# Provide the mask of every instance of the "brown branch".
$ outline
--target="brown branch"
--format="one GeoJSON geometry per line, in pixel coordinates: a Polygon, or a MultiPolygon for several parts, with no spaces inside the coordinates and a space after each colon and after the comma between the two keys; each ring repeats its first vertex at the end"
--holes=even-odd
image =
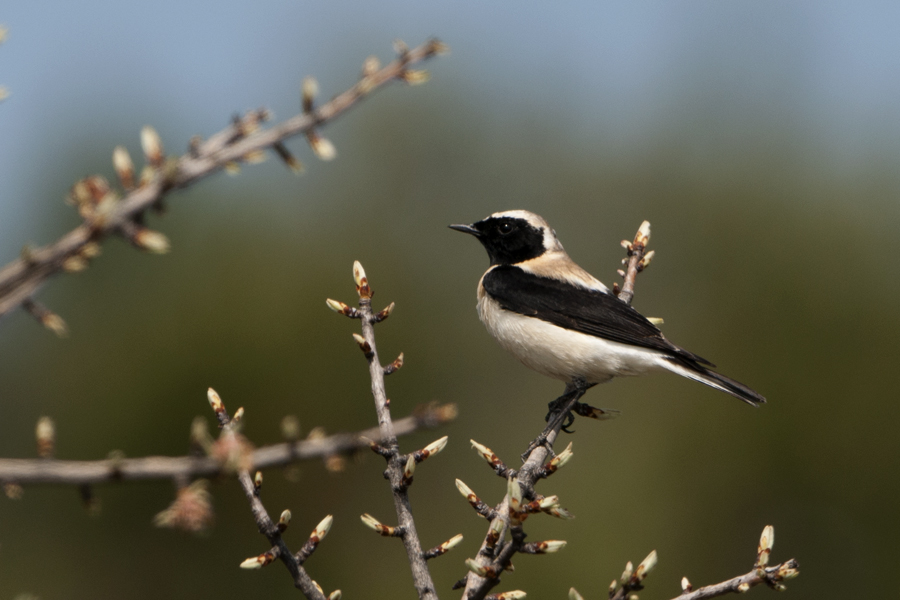
{"type": "MultiPolygon", "coordinates": [[[[181,478],[186,480],[228,474],[220,462],[213,457],[187,456],[173,457],[152,456],[137,458],[113,458],[95,461],[60,460],[47,458],[27,459],[0,458],[0,481],[26,485],[39,484],[83,485],[134,480],[174,479],[181,478]]],[[[368,446],[367,439],[380,439],[380,428],[371,428],[360,432],[335,434],[321,439],[280,443],[258,448],[252,454],[252,468],[258,470],[284,466],[299,461],[321,458],[355,451],[368,446]]],[[[394,423],[394,435],[407,435],[423,428],[432,428],[453,420],[456,408],[452,405],[430,405],[421,407],[413,414],[394,423]]]]}
{"type": "Polygon", "coordinates": [[[404,50],[397,59],[380,69],[365,68],[361,79],[353,86],[317,109],[297,115],[273,127],[248,133],[265,115],[265,111],[253,112],[205,141],[193,143],[189,152],[175,159],[165,160],[160,147],[147,152],[149,161],[153,167],[153,175],[144,184],[130,192],[101,217],[86,215],[85,223],[74,229],[54,243],[34,249],[0,269],[0,318],[30,299],[48,278],[64,269],[64,265],[74,259],[83,268],[88,257],[87,246],[112,234],[119,234],[142,216],[145,211],[159,205],[171,190],[190,186],[195,182],[268,148],[279,152],[284,148],[277,145],[288,138],[301,134],[314,134],[316,128],[332,121],[375,90],[396,79],[411,82],[409,66],[445,51],[446,47],[435,39],[411,50],[404,50]]]}
{"type": "Polygon", "coordinates": [[[621,290],[618,289],[618,285],[614,285],[614,292],[621,301],[630,304],[634,295],[634,288],[637,275],[648,265],[653,256],[653,252],[645,253],[646,247],[650,238],[650,225],[649,221],[643,221],[632,243],[623,240],[622,245],[627,251],[628,257],[622,262],[626,264],[626,271],[620,271],[620,275],[625,279],[621,290]]]}
{"type": "Polygon", "coordinates": [[[686,591],[672,600],[699,600],[716,597],[730,593],[744,593],[754,586],[764,583],[775,589],[780,591],[784,589],[783,581],[796,577],[799,572],[799,565],[795,559],[790,560],[775,566],[759,569],[755,569],[745,574],[717,584],[707,586],[691,591],[686,591]]]}
{"type": "MultiPolygon", "coordinates": [[[[359,297],[359,316],[362,327],[362,336],[353,334],[368,362],[373,396],[382,440],[380,453],[388,461],[385,476],[390,481],[398,523],[397,528],[387,528],[397,532],[405,547],[412,572],[413,582],[420,600],[438,600],[434,584],[426,562],[428,557],[423,550],[415,525],[408,493],[417,459],[415,454],[404,455],[400,453],[396,435],[396,429],[390,414],[390,402],[386,395],[384,379],[386,370],[379,361],[374,335],[374,324],[390,315],[390,308],[375,315],[371,306],[372,291],[362,266],[356,261],[353,271],[359,297]]],[[[422,451],[426,456],[435,452],[428,449],[440,444],[440,440],[422,451]]],[[[385,535],[384,531],[371,524],[369,525],[385,535]]]]}
{"type": "MultiPolygon", "coordinates": [[[[322,590],[310,577],[296,556],[291,553],[282,536],[290,517],[290,513],[286,512],[287,519],[283,518],[277,525],[273,522],[258,495],[258,489],[251,477],[248,469],[241,469],[238,473],[238,480],[250,504],[251,511],[261,534],[265,536],[271,545],[271,549],[258,557],[244,561],[241,566],[245,568],[260,568],[279,558],[288,570],[296,587],[310,600],[327,600],[322,590]]],[[[224,435],[236,435],[236,430],[239,425],[239,420],[230,418],[224,405],[218,395],[210,388],[210,401],[224,435]]]]}

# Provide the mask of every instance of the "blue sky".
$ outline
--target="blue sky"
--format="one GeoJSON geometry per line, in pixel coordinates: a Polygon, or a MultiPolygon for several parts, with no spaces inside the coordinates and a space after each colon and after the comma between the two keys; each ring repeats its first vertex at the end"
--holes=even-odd
{"type": "Polygon", "coordinates": [[[236,111],[265,104],[283,118],[296,110],[298,82],[306,74],[318,75],[325,95],[335,93],[352,80],[363,57],[374,52],[388,59],[391,39],[403,38],[413,45],[434,34],[449,43],[454,53],[437,67],[437,76],[464,88],[469,100],[500,121],[511,111],[531,111],[565,127],[583,144],[599,131],[630,141],[653,134],[660,123],[697,104],[721,115],[723,122],[738,122],[746,113],[769,116],[821,141],[821,152],[839,161],[865,161],[872,147],[897,149],[900,130],[900,37],[896,35],[900,4],[889,2],[682,1],[593,3],[413,2],[257,2],[150,2],[9,2],[0,12],[0,22],[9,29],[8,41],[0,47],[0,83],[12,93],[0,109],[0,261],[11,258],[47,211],[57,211],[68,184],[88,170],[104,170],[108,165],[71,165],[72,150],[98,137],[127,145],[136,153],[139,127],[150,122],[180,151],[193,133],[211,134],[236,111]]]}

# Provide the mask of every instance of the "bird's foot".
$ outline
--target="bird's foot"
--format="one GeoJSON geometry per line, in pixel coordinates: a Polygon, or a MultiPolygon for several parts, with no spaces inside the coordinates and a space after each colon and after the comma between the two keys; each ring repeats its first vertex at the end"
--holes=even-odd
{"type": "Polygon", "coordinates": [[[574,422],[576,416],[572,413],[583,414],[579,406],[585,406],[578,401],[593,384],[588,384],[583,381],[577,381],[568,385],[562,395],[548,404],[548,412],[545,418],[547,425],[543,432],[529,444],[526,451],[521,455],[524,463],[532,451],[541,446],[547,447],[552,457],[553,451],[549,436],[558,428],[567,433],[574,433],[569,428],[574,422]]]}
{"type": "Polygon", "coordinates": [[[552,430],[548,428],[543,431],[540,435],[530,442],[525,452],[521,456],[522,463],[525,463],[532,452],[536,449],[543,446],[547,448],[551,456],[555,454],[552,449],[552,444],[549,443],[548,438],[548,433],[552,430]]]}

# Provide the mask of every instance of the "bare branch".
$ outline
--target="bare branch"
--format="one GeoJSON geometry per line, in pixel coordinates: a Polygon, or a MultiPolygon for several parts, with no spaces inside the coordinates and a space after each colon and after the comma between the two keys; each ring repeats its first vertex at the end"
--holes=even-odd
{"type": "Polygon", "coordinates": [[[634,295],[634,287],[637,274],[643,270],[648,265],[653,256],[652,252],[645,254],[646,246],[649,242],[650,236],[650,225],[649,221],[643,221],[632,243],[623,240],[622,245],[627,251],[629,257],[623,261],[627,266],[625,271],[619,271],[624,278],[624,282],[620,292],[617,285],[614,285],[614,291],[620,300],[630,305],[634,295]]]}
{"type": "Polygon", "coordinates": [[[374,335],[374,324],[384,319],[393,308],[393,304],[379,314],[374,313],[371,306],[372,290],[367,277],[360,263],[356,261],[353,268],[353,273],[359,298],[359,316],[362,327],[362,335],[353,334],[369,365],[371,385],[382,441],[381,448],[377,450],[387,461],[386,477],[390,482],[398,523],[395,528],[382,525],[369,515],[363,516],[363,522],[383,534],[400,537],[406,550],[412,573],[414,585],[421,600],[437,600],[437,595],[426,561],[430,557],[424,552],[416,529],[409,498],[408,489],[412,482],[412,476],[419,456],[423,460],[443,448],[447,440],[439,440],[422,451],[405,456],[400,453],[396,435],[396,429],[390,414],[390,403],[385,390],[385,368],[379,361],[374,335]]]}
{"type": "MultiPolygon", "coordinates": [[[[85,268],[89,256],[85,249],[90,244],[127,229],[140,218],[145,211],[160,204],[170,191],[190,186],[197,181],[270,148],[284,158],[292,168],[297,168],[286,157],[282,141],[300,134],[308,135],[311,143],[318,139],[315,129],[335,119],[375,90],[394,80],[409,81],[409,66],[447,50],[442,43],[432,40],[414,49],[405,51],[395,60],[379,70],[365,70],[361,79],[353,86],[318,108],[300,114],[270,128],[255,130],[258,123],[267,117],[267,111],[253,111],[203,142],[195,140],[187,153],[177,158],[165,159],[157,136],[147,129],[142,134],[142,141],[151,170],[148,178],[119,201],[112,192],[107,193],[90,214],[83,214],[85,222],[52,244],[29,250],[27,254],[0,269],[0,318],[30,299],[49,277],[66,268],[85,268]]],[[[128,170],[119,151],[117,161],[117,171],[128,170]]],[[[121,181],[126,188],[132,183],[127,176],[121,181]]],[[[312,147],[320,154],[324,151],[321,145],[312,147]]]]}
{"type": "MultiPolygon", "coordinates": [[[[134,480],[174,479],[181,478],[188,480],[225,474],[221,462],[212,457],[190,456],[173,457],[152,456],[137,458],[113,458],[95,461],[58,460],[49,458],[27,459],[0,458],[0,481],[24,485],[45,484],[83,485],[134,480]]],[[[253,452],[251,461],[254,469],[265,469],[287,465],[299,461],[325,458],[329,456],[356,451],[369,445],[365,438],[381,439],[380,428],[372,428],[356,433],[342,433],[319,439],[280,443],[258,448],[253,452]]],[[[394,423],[394,435],[407,435],[423,428],[433,428],[452,420],[456,413],[454,405],[429,405],[418,408],[415,413],[394,423]]]]}
{"type": "Polygon", "coordinates": [[[730,593],[744,593],[754,586],[764,583],[777,590],[783,589],[783,581],[795,577],[799,572],[799,565],[795,559],[790,560],[775,566],[754,570],[742,575],[718,584],[706,586],[692,591],[688,591],[676,597],[679,600],[699,600],[716,597],[730,593]]]}
{"type": "MultiPolygon", "coordinates": [[[[300,590],[308,600],[326,600],[326,596],[318,584],[312,580],[303,567],[299,558],[291,553],[282,537],[290,518],[290,511],[284,511],[277,525],[273,522],[259,497],[259,489],[247,469],[243,469],[238,472],[238,480],[250,504],[251,511],[261,534],[265,535],[272,548],[265,553],[254,558],[243,561],[240,566],[244,568],[260,568],[270,563],[276,558],[280,559],[291,575],[295,587],[300,590]]],[[[239,424],[236,419],[230,418],[224,405],[216,392],[210,388],[209,393],[210,403],[223,430],[222,436],[235,435],[239,424]]],[[[312,535],[316,536],[319,527],[312,535]]]]}

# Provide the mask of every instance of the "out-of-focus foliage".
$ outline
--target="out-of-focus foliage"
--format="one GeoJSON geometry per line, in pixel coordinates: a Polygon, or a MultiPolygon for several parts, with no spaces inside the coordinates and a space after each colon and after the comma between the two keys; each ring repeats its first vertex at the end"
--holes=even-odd
{"type": "MultiPolygon", "coordinates": [[[[431,563],[442,598],[474,553],[486,527],[453,488],[457,476],[492,504],[506,489],[467,446],[469,437],[486,444],[511,464],[542,425],[545,406],[562,387],[527,370],[500,350],[476,320],[474,290],[487,260],[478,244],[445,228],[501,209],[528,208],[548,218],[573,258],[611,284],[626,239],[644,218],[653,223],[654,264],[638,278],[635,307],[663,319],[667,336],[767,395],[770,404],[755,410],[705,387],[672,376],[616,381],[589,391],[588,402],[624,411],[614,422],[576,422],[575,459],[539,489],[557,495],[578,519],[567,523],[537,516],[526,522],[530,540],[565,539],[568,547],[558,555],[519,558],[503,589],[526,589],[535,598],[563,598],[571,585],[596,598],[629,560],[638,561],[655,547],[661,562],[647,582],[653,597],[676,596],[682,574],[699,587],[750,570],[762,526],[773,523],[779,534],[771,561],[798,558],[803,576],[788,585],[790,597],[883,596],[895,586],[883,577],[893,563],[900,524],[892,515],[900,489],[894,375],[898,339],[900,184],[897,155],[875,142],[849,154],[828,152],[818,132],[798,126],[802,105],[734,112],[689,64],[681,67],[691,91],[633,137],[604,132],[581,113],[566,118],[566,89],[544,106],[491,97],[491,88],[466,82],[465,67],[474,51],[447,38],[456,53],[430,65],[436,76],[423,88],[389,90],[327,130],[341,154],[334,163],[317,163],[302,146],[308,174],[297,179],[275,160],[173,195],[168,215],[151,223],[170,237],[174,251],[164,257],[145,255],[113,239],[87,272],[53,280],[40,297],[68,320],[72,335],[60,341],[19,312],[0,324],[0,456],[32,456],[37,417],[51,414],[57,425],[57,457],[91,459],[118,448],[129,456],[184,453],[193,416],[209,414],[204,391],[212,384],[230,408],[245,407],[246,435],[258,444],[277,441],[281,417],[296,413],[305,429],[349,430],[372,426],[374,415],[364,363],[349,334],[356,325],[326,310],[325,297],[352,301],[351,261],[362,260],[375,290],[375,305],[398,303],[393,316],[375,331],[384,360],[404,351],[407,365],[387,382],[395,416],[432,399],[459,403],[460,417],[451,427],[400,441],[411,450],[447,433],[451,443],[439,457],[419,467],[411,493],[424,545],[432,546],[461,531],[467,538],[457,549],[431,563]]],[[[102,516],[90,519],[73,489],[27,488],[21,501],[0,501],[0,593],[61,597],[200,598],[297,597],[280,565],[249,574],[236,568],[242,559],[267,549],[233,480],[211,485],[217,524],[205,538],[152,528],[151,517],[172,502],[173,486],[160,482],[101,487],[102,516]]],[[[366,455],[336,476],[317,464],[301,464],[298,482],[267,473],[263,499],[273,515],[288,507],[295,516],[286,538],[295,549],[324,515],[335,514],[334,528],[307,566],[326,590],[341,588],[347,598],[413,598],[402,546],[363,529],[357,516],[364,512],[392,524],[393,509],[378,457],[366,455]]],[[[34,181],[30,201],[44,218],[16,242],[51,239],[77,223],[57,199],[77,175],[108,168],[111,149],[139,130],[90,136],[86,125],[68,145],[65,164],[44,165],[47,177],[34,181]]],[[[334,63],[331,79],[347,82],[356,65],[334,63]]],[[[100,118],[82,106],[70,120],[100,118]]],[[[0,110],[13,111],[15,95],[0,110]]]]}

